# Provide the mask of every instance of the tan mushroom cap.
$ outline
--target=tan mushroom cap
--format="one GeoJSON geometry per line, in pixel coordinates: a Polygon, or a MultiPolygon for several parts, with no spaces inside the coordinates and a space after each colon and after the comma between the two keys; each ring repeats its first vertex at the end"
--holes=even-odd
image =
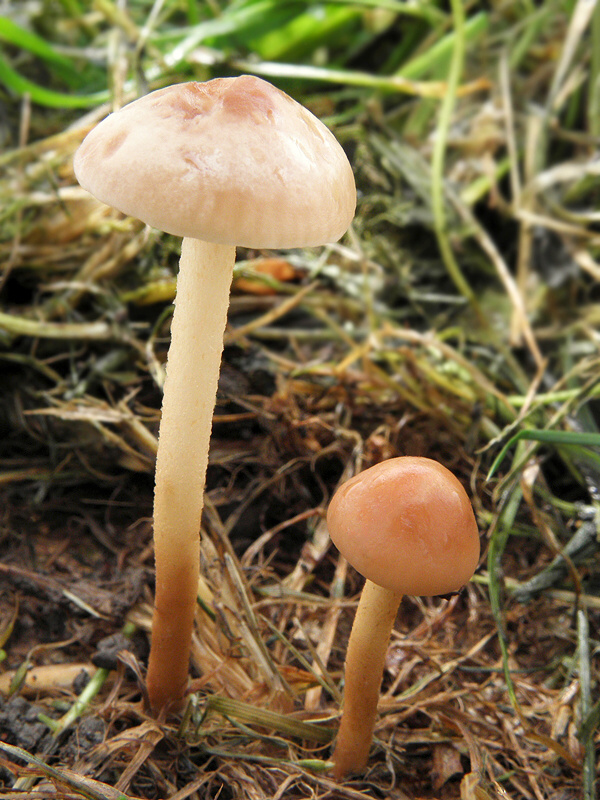
{"type": "Polygon", "coordinates": [[[81,185],[100,200],[163,231],[220,244],[262,248],[311,246],[337,241],[347,229],[355,213],[356,193],[353,173],[345,153],[329,129],[309,111],[271,84],[251,75],[175,85],[149,93],[107,117],[89,133],[75,155],[75,173],[81,185]]]}
{"type": "Polygon", "coordinates": [[[480,551],[479,533],[470,501],[461,483],[449,470],[434,460],[417,457],[399,457],[380,463],[357,475],[342,485],[335,494],[328,509],[327,521],[331,538],[342,554],[365,578],[395,593],[420,596],[430,596],[457,591],[470,579],[478,563],[480,551]]]}

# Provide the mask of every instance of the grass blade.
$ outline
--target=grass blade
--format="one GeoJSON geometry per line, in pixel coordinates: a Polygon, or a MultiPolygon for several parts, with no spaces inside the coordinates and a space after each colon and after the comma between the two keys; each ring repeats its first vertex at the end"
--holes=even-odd
{"type": "Polygon", "coordinates": [[[91,106],[98,105],[109,100],[109,91],[103,91],[86,95],[69,94],[47,89],[35,83],[24,77],[10,66],[6,60],[0,55],[0,83],[20,96],[29,95],[33,102],[46,107],[61,109],[87,108],[91,106]]]}
{"type": "Polygon", "coordinates": [[[0,39],[13,46],[27,51],[48,63],[58,67],[63,68],[69,71],[74,75],[76,74],[71,60],[67,57],[59,53],[45,40],[29,31],[24,29],[7,17],[0,16],[0,39]]]}
{"type": "MultiPolygon", "coordinates": [[[[491,479],[508,452],[517,442],[523,440],[560,445],[594,447],[600,446],[600,433],[590,432],[523,429],[508,440],[492,464],[487,476],[487,480],[491,479]]],[[[600,464],[600,456],[586,450],[586,456],[600,464]]]]}
{"type": "Polygon", "coordinates": [[[582,725],[580,732],[581,741],[584,747],[583,784],[584,800],[596,800],[596,762],[594,735],[598,720],[596,718],[594,726],[594,710],[592,706],[592,684],[591,669],[589,623],[586,608],[579,608],[577,612],[577,624],[580,688],[581,708],[581,713],[583,720],[586,725],[582,725]]]}

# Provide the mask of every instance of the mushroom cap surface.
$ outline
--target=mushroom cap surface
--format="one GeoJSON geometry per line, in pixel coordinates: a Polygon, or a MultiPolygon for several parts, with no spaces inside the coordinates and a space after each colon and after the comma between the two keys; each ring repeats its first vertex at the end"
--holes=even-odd
{"type": "Polygon", "coordinates": [[[178,84],[160,89],[138,99],[106,117],[86,137],[75,155],[75,173],[80,184],[98,199],[167,233],[227,245],[266,248],[311,246],[337,241],[348,228],[355,211],[356,191],[352,170],[344,151],[330,130],[308,110],[268,82],[252,75],[178,84]]]}
{"type": "Polygon", "coordinates": [[[447,468],[432,459],[406,456],[384,461],[358,474],[343,484],[332,498],[326,517],[331,539],[345,558],[366,578],[378,585],[400,594],[430,596],[457,591],[470,579],[478,563],[480,551],[479,532],[470,501],[461,483],[447,468]]]}

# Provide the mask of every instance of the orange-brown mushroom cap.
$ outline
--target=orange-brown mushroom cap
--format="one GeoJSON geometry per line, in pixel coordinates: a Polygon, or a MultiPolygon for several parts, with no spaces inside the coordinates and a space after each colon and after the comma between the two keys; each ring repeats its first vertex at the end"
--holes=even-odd
{"type": "Polygon", "coordinates": [[[353,477],[339,488],[329,505],[327,521],[331,539],[354,568],[370,581],[399,594],[426,596],[444,594],[458,590],[470,579],[478,563],[480,552],[479,534],[471,503],[461,483],[447,468],[432,459],[417,457],[399,457],[378,464],[353,477]]]}

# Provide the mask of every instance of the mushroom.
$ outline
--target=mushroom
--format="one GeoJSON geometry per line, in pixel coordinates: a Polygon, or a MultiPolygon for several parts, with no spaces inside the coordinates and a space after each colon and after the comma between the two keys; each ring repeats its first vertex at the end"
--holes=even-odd
{"type": "Polygon", "coordinates": [[[154,539],[156,576],[155,603],[147,681],[150,707],[156,712],[180,707],[188,681],[191,640],[198,585],[200,527],[209,444],[236,249],[236,244],[250,248],[284,248],[319,245],[340,239],[354,216],[356,193],[352,169],[336,138],[314,115],[276,87],[251,75],[174,85],[150,93],[108,116],[88,134],[75,155],[75,173],[81,185],[98,199],[165,232],[183,237],[177,289],[164,389],[156,467],[154,510],[154,539]]]}
{"type": "Polygon", "coordinates": [[[348,562],[366,578],[350,635],[346,657],[343,712],[332,758],[335,777],[339,779],[351,772],[359,772],[365,768],[374,730],[379,692],[390,635],[403,595],[438,595],[458,591],[471,577],[478,563],[480,550],[478,529],[469,499],[461,483],[448,469],[432,459],[406,456],[388,460],[371,467],[342,484],[334,495],[328,508],[327,521],[331,539],[348,562]]]}

